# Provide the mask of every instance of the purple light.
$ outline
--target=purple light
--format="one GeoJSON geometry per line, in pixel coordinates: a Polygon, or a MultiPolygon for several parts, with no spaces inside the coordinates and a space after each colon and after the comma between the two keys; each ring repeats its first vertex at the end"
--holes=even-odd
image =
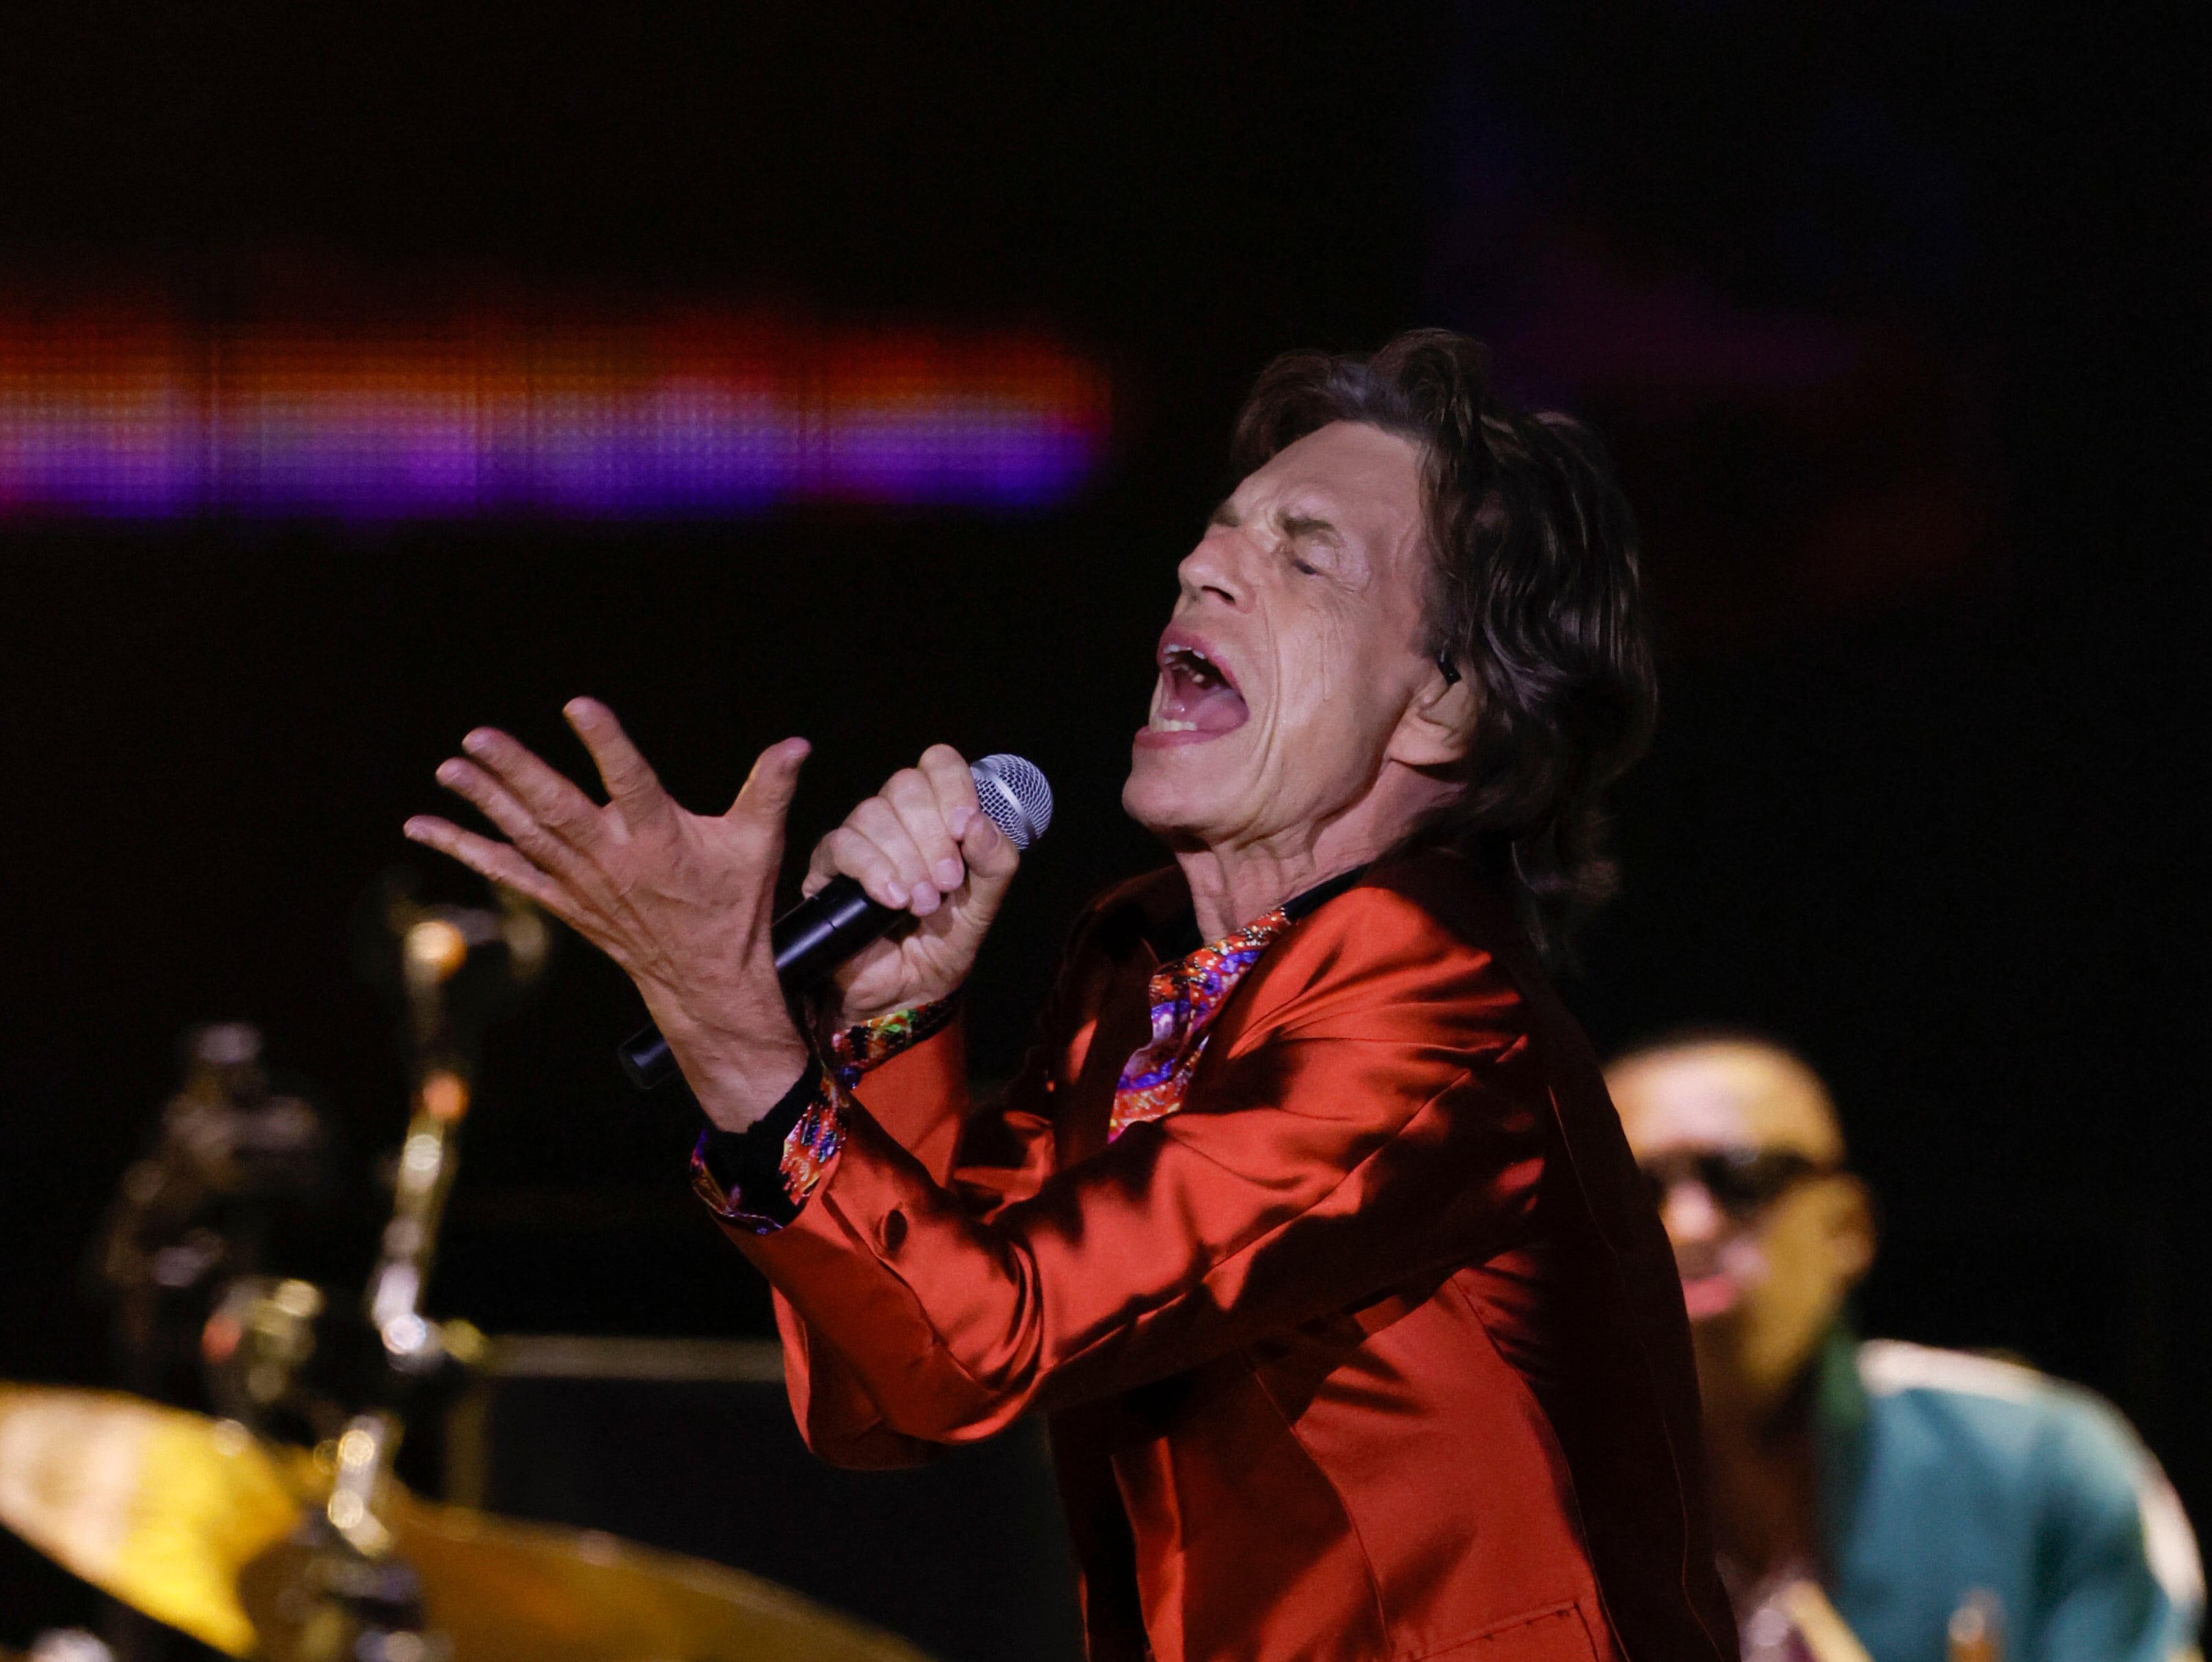
{"type": "Polygon", "coordinates": [[[825,329],[705,314],[639,324],[523,325],[487,315],[414,331],[352,333],[285,323],[219,334],[190,333],[149,313],[79,307],[60,314],[0,303],[0,517],[150,519],[208,514],[375,521],[514,516],[623,520],[746,515],[782,503],[847,502],[1024,512],[1064,502],[1097,466],[1106,447],[1108,393],[1101,373],[1051,343],[1024,336],[825,329]]]}

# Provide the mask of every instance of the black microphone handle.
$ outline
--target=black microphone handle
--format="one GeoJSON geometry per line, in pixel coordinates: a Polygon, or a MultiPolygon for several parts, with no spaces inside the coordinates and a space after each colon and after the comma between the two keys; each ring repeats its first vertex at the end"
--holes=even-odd
{"type": "MultiPolygon", "coordinates": [[[[771,944],[775,971],[787,993],[804,991],[868,944],[881,937],[907,915],[872,901],[854,879],[839,874],[816,894],[794,905],[771,924],[771,944]]],[[[640,1090],[652,1090],[676,1075],[678,1069],[673,1053],[656,1026],[648,1023],[618,1046],[618,1060],[629,1081],[640,1090]]]]}

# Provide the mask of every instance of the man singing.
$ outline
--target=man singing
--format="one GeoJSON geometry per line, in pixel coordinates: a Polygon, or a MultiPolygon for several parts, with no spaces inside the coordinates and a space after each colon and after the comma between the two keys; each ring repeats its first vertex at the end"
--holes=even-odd
{"type": "Polygon", "coordinates": [[[852,959],[801,1031],[774,976],[768,933],[785,812],[807,746],[790,740],[765,751],[727,814],[695,817],[674,804],[602,705],[568,706],[611,799],[601,807],[506,735],[479,729],[438,775],[507,836],[505,844],[424,818],[408,834],[536,898],[611,953],[635,979],[709,1118],[693,1180],[775,1289],[792,1403],[811,1446],[842,1464],[895,1465],[1048,1413],[1096,1659],[1719,1659],[1736,1643],[1705,1531],[1693,1361],[1674,1260],[1583,1038],[1547,986],[1537,954],[1607,883],[1593,847],[1599,795],[1643,746],[1653,696],[1628,514],[1587,433],[1562,417],[1512,414],[1488,397],[1480,344],[1423,331],[1364,359],[1290,356],[1264,374],[1237,423],[1238,484],[1184,561],[1123,803],[1174,855],[1174,866],[1108,892],[1081,917],[1025,1067],[998,1102],[970,1110],[957,995],[1018,862],[950,749],[928,751],[816,849],[809,888],[845,873],[915,924],[852,959]]]}

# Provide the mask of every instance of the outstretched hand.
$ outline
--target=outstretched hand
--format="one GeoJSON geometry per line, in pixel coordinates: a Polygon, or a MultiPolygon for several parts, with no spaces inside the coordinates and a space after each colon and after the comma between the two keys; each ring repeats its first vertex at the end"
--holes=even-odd
{"type": "Polygon", "coordinates": [[[739,1129],[770,1109],[806,1067],[808,1050],[792,1021],[774,970],[769,931],[787,814],[809,746],[789,739],[763,752],[730,809],[721,815],[691,814],[673,801],[605,705],[581,697],[565,705],[564,715],[591,754],[610,799],[604,807],[505,733],[479,728],[437,771],[438,781],[474,805],[508,839],[503,843],[428,815],[409,819],[405,835],[535,900],[606,953],[633,978],[708,1115],[726,1129],[739,1129]]]}

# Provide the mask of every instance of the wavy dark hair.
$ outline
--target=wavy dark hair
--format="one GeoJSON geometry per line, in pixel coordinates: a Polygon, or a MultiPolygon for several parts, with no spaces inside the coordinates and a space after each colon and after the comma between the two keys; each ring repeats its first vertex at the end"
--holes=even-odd
{"type": "Polygon", "coordinates": [[[1656,680],[1639,581],[1636,526],[1596,436],[1564,414],[1512,411],[1490,393],[1488,348],[1455,332],[1429,328],[1403,333],[1368,357],[1297,351],[1277,358],[1261,375],[1236,423],[1232,461],[1247,474],[1296,440],[1338,420],[1367,424],[1412,441],[1423,454],[1427,528],[1435,562],[1430,650],[1475,687],[1480,712],[1458,797],[1417,832],[1415,840],[1462,847],[1508,886],[1536,946],[1554,960],[1564,957],[1571,928],[1613,891],[1617,874],[1604,849],[1603,793],[1645,750],[1656,713],[1656,680]]]}

